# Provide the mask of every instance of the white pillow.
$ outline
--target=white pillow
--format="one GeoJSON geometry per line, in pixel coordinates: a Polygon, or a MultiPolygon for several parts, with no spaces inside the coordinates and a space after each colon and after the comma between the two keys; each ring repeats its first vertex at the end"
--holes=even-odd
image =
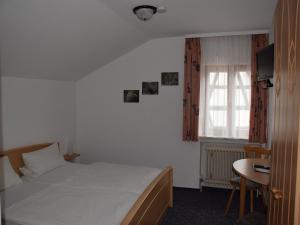
{"type": "Polygon", "coordinates": [[[36,177],[40,176],[39,175],[32,172],[32,171],[25,167],[23,167],[19,168],[19,169],[24,176],[32,178],[36,177]]]}
{"type": "Polygon", "coordinates": [[[22,181],[15,171],[13,169],[9,160],[7,156],[3,157],[0,157],[0,191],[10,187],[21,183],[22,181]]]}
{"type": "Polygon", "coordinates": [[[49,171],[61,166],[65,165],[66,162],[63,157],[60,153],[59,151],[58,144],[56,143],[37,151],[22,154],[24,163],[27,169],[28,169],[37,176],[41,175],[49,171]]]}

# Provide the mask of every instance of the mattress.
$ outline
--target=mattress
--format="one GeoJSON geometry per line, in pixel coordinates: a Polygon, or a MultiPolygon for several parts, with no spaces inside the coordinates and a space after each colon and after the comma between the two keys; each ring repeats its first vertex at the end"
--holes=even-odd
{"type": "Polygon", "coordinates": [[[140,195],[151,182],[162,171],[159,169],[104,163],[95,163],[90,165],[74,164],[67,164],[37,178],[23,178],[23,183],[7,190],[2,195],[4,202],[5,209],[4,209],[6,224],[11,225],[94,225],[119,225],[140,195]]]}

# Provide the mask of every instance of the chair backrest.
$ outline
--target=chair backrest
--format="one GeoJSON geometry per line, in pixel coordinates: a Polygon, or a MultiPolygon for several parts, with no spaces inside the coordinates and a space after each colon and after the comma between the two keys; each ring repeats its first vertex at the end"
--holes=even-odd
{"type": "Polygon", "coordinates": [[[257,146],[253,145],[245,145],[244,148],[246,154],[246,158],[269,158],[269,157],[271,153],[271,149],[257,146]]]}

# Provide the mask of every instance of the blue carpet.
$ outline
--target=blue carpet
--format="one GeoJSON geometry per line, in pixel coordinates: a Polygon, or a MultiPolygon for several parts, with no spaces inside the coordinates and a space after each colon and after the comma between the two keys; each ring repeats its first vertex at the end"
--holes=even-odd
{"type": "MultiPolygon", "coordinates": [[[[174,188],[174,207],[168,210],[164,219],[161,225],[233,225],[236,221],[238,217],[239,203],[239,193],[237,190],[233,200],[232,205],[230,210],[227,216],[224,216],[224,211],[227,199],[229,192],[229,190],[210,188],[203,188],[202,192],[196,189],[174,188]]],[[[255,210],[261,211],[262,207],[260,198],[255,198],[255,210]]],[[[247,202],[247,208],[249,205],[247,200],[247,202]]]]}

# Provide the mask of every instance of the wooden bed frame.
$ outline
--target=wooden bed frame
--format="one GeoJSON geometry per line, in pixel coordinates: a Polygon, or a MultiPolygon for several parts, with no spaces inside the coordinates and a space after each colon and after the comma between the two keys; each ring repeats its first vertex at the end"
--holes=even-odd
{"type": "MultiPolygon", "coordinates": [[[[173,171],[172,167],[168,167],[162,171],[151,183],[140,196],[121,223],[121,225],[155,225],[160,224],[167,209],[173,206],[173,171]]],[[[48,146],[53,143],[46,143],[44,144],[40,144],[23,147],[18,148],[6,151],[0,151],[0,157],[7,156],[9,159],[14,170],[21,176],[19,168],[25,166],[22,158],[22,154],[39,150],[48,146]]]]}

